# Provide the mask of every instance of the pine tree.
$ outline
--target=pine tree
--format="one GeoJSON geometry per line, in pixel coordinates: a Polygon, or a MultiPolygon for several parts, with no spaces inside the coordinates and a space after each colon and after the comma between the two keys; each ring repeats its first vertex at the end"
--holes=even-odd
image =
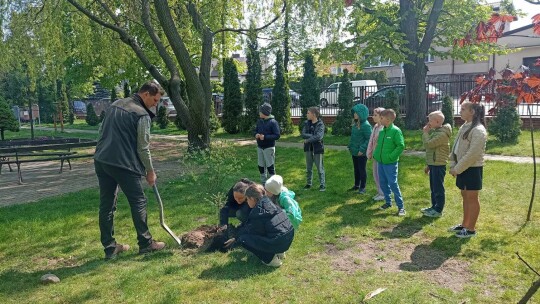
{"type": "Polygon", "coordinates": [[[91,126],[95,126],[98,125],[99,121],[99,119],[96,113],[92,104],[90,103],[87,104],[87,109],[86,120],[87,124],[91,126]]]}
{"type": "Polygon", "coordinates": [[[124,82],[123,90],[124,92],[124,98],[129,97],[131,95],[131,91],[128,83],[126,82],[124,82]]]}
{"type": "Polygon", "coordinates": [[[300,104],[302,108],[302,117],[301,122],[299,125],[300,131],[303,125],[302,123],[306,118],[307,109],[310,107],[318,106],[319,102],[320,92],[317,76],[314,65],[313,56],[311,53],[307,52],[304,56],[304,66],[303,64],[304,72],[303,77],[301,81],[301,89],[300,104]]]}
{"type": "Polygon", "coordinates": [[[18,132],[19,130],[19,124],[12,111],[9,106],[4,100],[0,99],[0,128],[1,140],[4,140],[4,131],[9,131],[18,132]]]}
{"type": "Polygon", "coordinates": [[[110,100],[111,103],[115,101],[116,101],[117,97],[117,95],[116,88],[113,87],[111,91],[111,95],[110,100]]]}
{"type": "Polygon", "coordinates": [[[351,135],[351,125],[353,117],[351,110],[353,106],[353,96],[352,85],[349,79],[348,69],[344,69],[343,74],[339,88],[338,103],[339,110],[337,115],[336,120],[332,126],[332,135],[351,135]]]}
{"type": "Polygon", "coordinates": [[[442,110],[441,110],[445,118],[443,124],[449,123],[453,128],[454,126],[453,103],[453,101],[451,97],[446,95],[443,99],[442,104],[442,110]]]}
{"type": "Polygon", "coordinates": [[[164,129],[168,127],[169,121],[167,115],[167,108],[164,106],[160,106],[162,107],[159,107],[157,115],[157,122],[160,129],[164,129]]]}
{"type": "Polygon", "coordinates": [[[259,115],[258,107],[262,104],[263,99],[261,79],[261,70],[262,70],[260,58],[260,54],[258,48],[257,35],[253,28],[255,27],[251,22],[249,34],[248,35],[247,64],[247,70],[245,86],[245,106],[246,110],[243,118],[242,131],[251,131],[254,127],[259,115]]]}
{"type": "Polygon", "coordinates": [[[240,86],[237,69],[233,59],[231,58],[224,59],[224,98],[223,105],[222,124],[224,129],[227,133],[234,134],[238,133],[240,130],[240,124],[242,116],[242,110],[243,108],[241,96],[240,86]]]}
{"type": "Polygon", "coordinates": [[[290,99],[287,75],[285,74],[283,62],[283,56],[280,49],[276,54],[275,77],[275,83],[272,92],[271,104],[273,109],[272,112],[280,126],[281,133],[285,134],[289,134],[293,132],[293,128],[290,111],[290,99]]]}

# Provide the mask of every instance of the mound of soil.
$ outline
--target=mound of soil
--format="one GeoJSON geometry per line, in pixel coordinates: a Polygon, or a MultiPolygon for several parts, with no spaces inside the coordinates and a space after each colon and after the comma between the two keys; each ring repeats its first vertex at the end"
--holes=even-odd
{"type": "Polygon", "coordinates": [[[231,225],[227,228],[223,226],[213,225],[202,225],[187,233],[181,236],[182,246],[183,244],[184,249],[189,249],[201,252],[221,251],[225,252],[226,251],[223,247],[223,244],[229,239],[229,235],[234,227],[231,225]]]}

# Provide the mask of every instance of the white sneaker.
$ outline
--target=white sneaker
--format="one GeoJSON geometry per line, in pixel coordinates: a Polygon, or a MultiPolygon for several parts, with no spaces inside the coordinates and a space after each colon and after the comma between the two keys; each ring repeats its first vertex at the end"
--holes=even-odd
{"type": "Polygon", "coordinates": [[[282,262],[277,255],[274,255],[273,259],[268,263],[262,263],[264,264],[271,267],[280,267],[282,264],[282,262]]]}
{"type": "Polygon", "coordinates": [[[384,200],[384,195],[377,195],[373,197],[373,200],[377,201],[381,201],[384,200]]]}
{"type": "Polygon", "coordinates": [[[281,260],[285,259],[286,257],[286,256],[285,252],[281,253],[277,253],[276,256],[281,260]]]}

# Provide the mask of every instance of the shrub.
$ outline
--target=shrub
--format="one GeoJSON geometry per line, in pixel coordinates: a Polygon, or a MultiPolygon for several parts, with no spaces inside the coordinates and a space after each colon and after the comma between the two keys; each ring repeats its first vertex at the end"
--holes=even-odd
{"type": "Polygon", "coordinates": [[[396,114],[396,118],[393,123],[396,126],[401,128],[403,125],[403,119],[400,111],[399,98],[395,92],[391,90],[390,90],[387,96],[386,101],[384,107],[387,109],[392,109],[394,110],[396,114]]]}
{"type": "Polygon", "coordinates": [[[353,116],[351,112],[353,105],[353,96],[352,85],[349,79],[348,71],[346,68],[342,77],[340,86],[339,90],[338,101],[339,108],[338,113],[336,120],[332,126],[332,135],[351,135],[351,125],[353,116]]]}
{"type": "Polygon", "coordinates": [[[167,115],[167,110],[165,106],[160,106],[162,107],[159,107],[157,115],[157,123],[160,129],[164,129],[168,127],[169,121],[167,115]]]}
{"type": "Polygon", "coordinates": [[[88,125],[93,126],[94,126],[98,125],[99,121],[99,119],[96,113],[92,104],[90,103],[88,104],[87,105],[87,112],[86,119],[85,119],[88,125]]]}
{"type": "Polygon", "coordinates": [[[496,116],[492,119],[488,125],[488,132],[496,137],[499,142],[506,143],[518,143],[518,138],[521,132],[520,128],[522,124],[522,122],[516,108],[510,105],[508,105],[500,108],[499,109],[496,116]]]}
{"type": "Polygon", "coordinates": [[[449,96],[445,96],[443,99],[442,108],[442,112],[445,117],[443,124],[449,123],[453,128],[454,126],[454,117],[453,112],[454,114],[453,107],[453,99],[449,96]]]}

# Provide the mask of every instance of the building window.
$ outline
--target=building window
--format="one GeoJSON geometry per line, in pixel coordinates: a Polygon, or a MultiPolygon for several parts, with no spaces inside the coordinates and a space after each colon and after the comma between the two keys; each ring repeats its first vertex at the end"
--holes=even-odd
{"type": "Polygon", "coordinates": [[[340,75],[343,71],[342,67],[341,66],[339,67],[331,67],[331,74],[336,75],[340,75]]]}
{"type": "Polygon", "coordinates": [[[392,66],[390,59],[385,59],[380,56],[378,56],[373,58],[367,63],[366,68],[387,67],[390,66],[392,66]]]}
{"type": "Polygon", "coordinates": [[[424,61],[426,62],[424,63],[429,63],[434,62],[434,58],[435,59],[433,55],[430,53],[428,53],[427,56],[424,61]]]}
{"type": "Polygon", "coordinates": [[[523,65],[529,68],[531,74],[540,74],[540,66],[535,66],[536,61],[540,59],[540,55],[539,57],[526,57],[522,59],[523,65]]]}

